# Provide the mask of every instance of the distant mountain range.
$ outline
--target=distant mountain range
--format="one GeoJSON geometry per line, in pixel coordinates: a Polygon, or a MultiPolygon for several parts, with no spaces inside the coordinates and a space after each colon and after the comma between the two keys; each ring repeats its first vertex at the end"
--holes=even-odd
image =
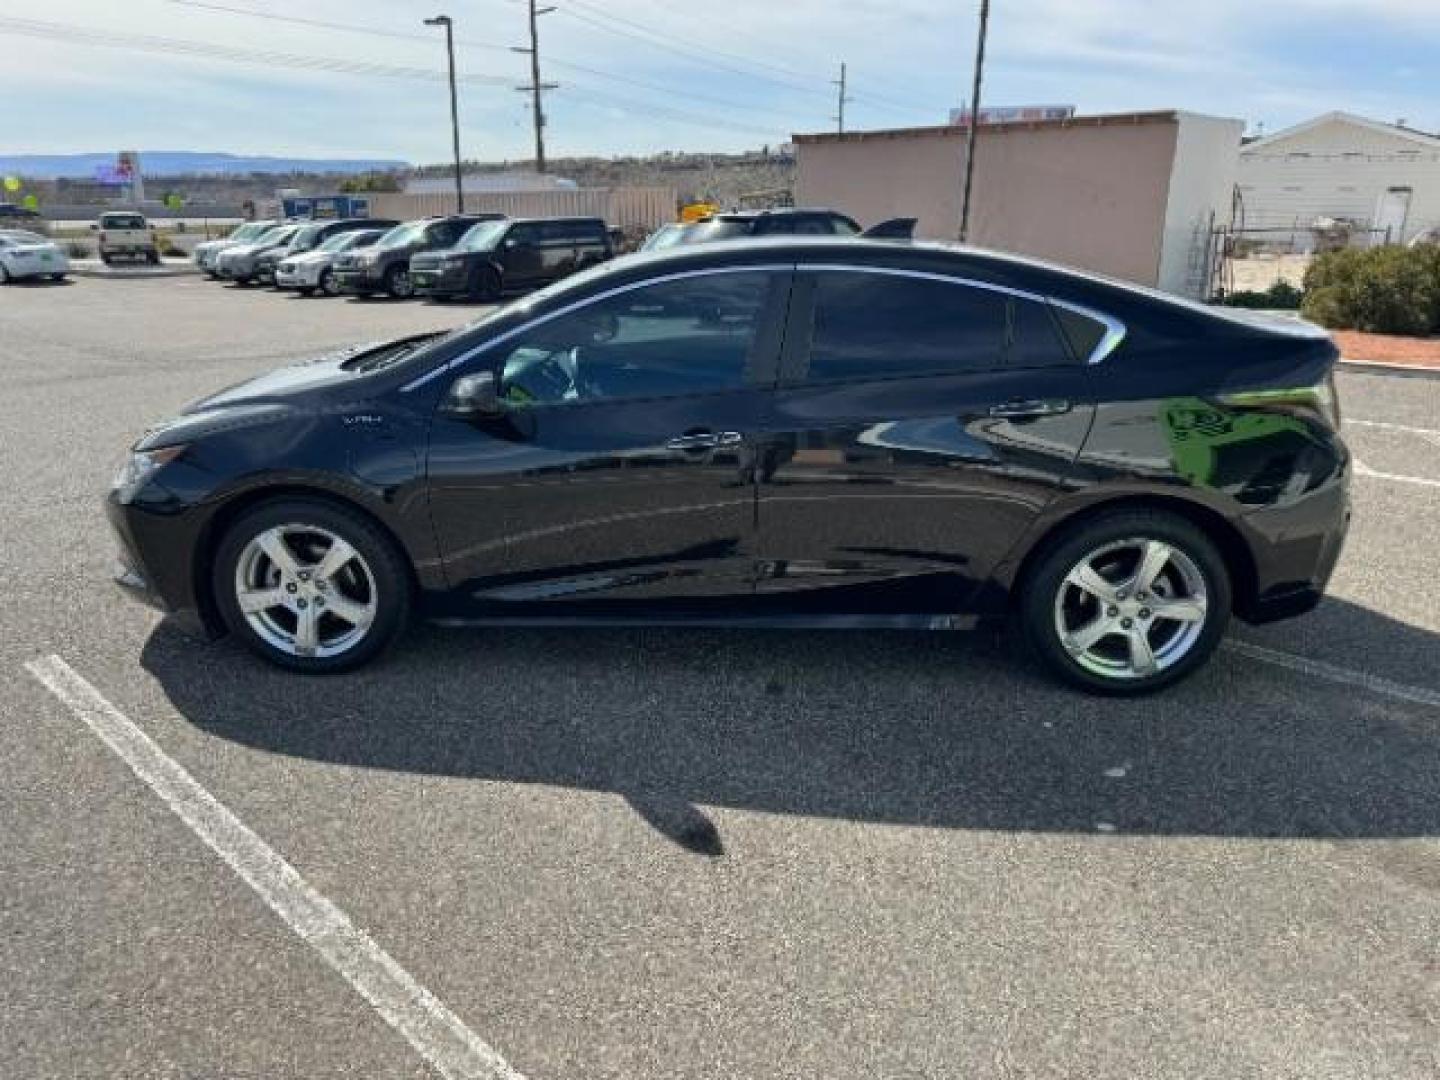
{"type": "MultiPolygon", "coordinates": [[[[232,175],[254,173],[284,174],[297,172],[351,174],[409,168],[409,163],[400,160],[380,159],[340,159],[275,157],[180,151],[139,151],[141,173],[146,178],[184,174],[232,175]]],[[[0,155],[0,176],[17,175],[38,178],[71,178],[82,179],[94,177],[97,170],[114,167],[117,154],[109,152],[49,155],[0,155]]]]}

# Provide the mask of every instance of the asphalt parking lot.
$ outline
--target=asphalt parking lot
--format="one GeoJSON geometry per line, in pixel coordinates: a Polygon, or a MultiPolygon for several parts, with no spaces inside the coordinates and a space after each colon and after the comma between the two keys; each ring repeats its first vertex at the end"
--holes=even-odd
{"type": "Polygon", "coordinates": [[[385,665],[343,678],[305,681],[273,671],[227,642],[199,645],[111,590],[112,546],[98,503],[127,444],[145,425],[197,396],[310,351],[473,319],[478,307],[301,298],[189,279],[79,282],[0,289],[0,450],[14,484],[0,516],[0,1073],[21,1077],[342,1077],[509,1076],[554,1078],[1195,1077],[1435,1077],[1440,1068],[1440,380],[1342,373],[1347,438],[1356,454],[1355,523],[1329,599],[1310,617],[1261,629],[1241,626],[1201,676],[1148,702],[1097,701],[1048,684],[991,634],[419,630],[385,665]],[[143,779],[96,730],[145,733],[135,753],[176,772],[143,779]]]}

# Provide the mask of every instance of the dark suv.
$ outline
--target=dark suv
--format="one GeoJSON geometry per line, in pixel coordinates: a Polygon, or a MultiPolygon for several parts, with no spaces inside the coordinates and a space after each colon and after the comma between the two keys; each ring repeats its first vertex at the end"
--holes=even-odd
{"type": "Polygon", "coordinates": [[[395,298],[408,298],[414,294],[409,265],[410,258],[417,253],[453,247],[468,229],[480,222],[503,220],[505,216],[495,212],[422,218],[396,226],[373,245],[363,250],[340,255],[335,262],[334,273],[341,292],[366,296],[382,291],[395,298]]]}
{"type": "Polygon", "coordinates": [[[547,218],[483,222],[471,228],[453,248],[415,255],[410,262],[412,282],[417,293],[439,297],[461,296],[474,299],[498,299],[504,292],[550,284],[576,271],[612,258],[614,251],[605,222],[598,218],[547,218]]]}
{"type": "Polygon", "coordinates": [[[312,222],[301,225],[291,236],[287,243],[262,252],[257,258],[255,264],[255,275],[258,280],[274,284],[276,266],[287,258],[313,251],[334,235],[357,230],[393,227],[400,223],[389,219],[353,218],[312,222]]]}

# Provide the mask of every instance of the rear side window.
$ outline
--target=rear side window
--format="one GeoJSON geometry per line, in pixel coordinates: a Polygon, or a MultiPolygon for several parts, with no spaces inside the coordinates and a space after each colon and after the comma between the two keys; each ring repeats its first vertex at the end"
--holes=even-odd
{"type": "Polygon", "coordinates": [[[1007,366],[1025,368],[1061,366],[1075,363],[1073,356],[1061,337],[1059,329],[1052,316],[1050,307],[1041,301],[1012,296],[1010,303],[1010,321],[1006,354],[1007,366]]]}
{"type": "Polygon", "coordinates": [[[427,237],[429,243],[446,246],[454,245],[461,236],[473,223],[468,221],[447,221],[432,226],[427,237]]]}
{"type": "Polygon", "coordinates": [[[1108,328],[1098,320],[1065,308],[1057,306],[1052,308],[1058,324],[1074,355],[1084,362],[1092,355],[1103,339],[1108,328]]]}
{"type": "Polygon", "coordinates": [[[1007,333],[1007,295],[995,291],[910,276],[840,271],[819,273],[816,280],[813,330],[808,379],[814,381],[890,378],[992,369],[1002,365],[1007,333]]]}

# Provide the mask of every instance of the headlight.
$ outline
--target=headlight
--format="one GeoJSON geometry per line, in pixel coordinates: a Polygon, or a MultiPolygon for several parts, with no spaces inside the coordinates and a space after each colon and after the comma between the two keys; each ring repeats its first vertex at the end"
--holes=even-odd
{"type": "Polygon", "coordinates": [[[131,451],[115,477],[112,487],[121,502],[129,502],[161,467],[178,458],[187,448],[183,445],[165,447],[149,451],[131,451]]]}

